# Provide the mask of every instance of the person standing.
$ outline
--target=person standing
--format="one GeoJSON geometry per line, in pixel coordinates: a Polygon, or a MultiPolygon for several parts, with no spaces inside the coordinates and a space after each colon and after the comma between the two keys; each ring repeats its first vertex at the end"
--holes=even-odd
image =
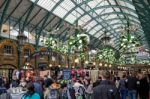
{"type": "Polygon", "coordinates": [[[93,89],[93,84],[91,80],[89,85],[88,83],[88,86],[86,90],[86,99],[92,99],[93,89]]]}
{"type": "Polygon", "coordinates": [[[147,80],[146,75],[142,75],[142,77],[138,80],[140,81],[139,88],[139,93],[140,99],[148,99],[149,97],[149,85],[147,80]]]}
{"type": "Polygon", "coordinates": [[[44,78],[44,84],[45,88],[48,88],[50,86],[52,86],[50,85],[54,82],[53,81],[50,77],[49,79],[47,75],[45,75],[44,78]]]}
{"type": "Polygon", "coordinates": [[[30,83],[27,84],[27,92],[23,95],[21,99],[41,99],[39,94],[34,91],[34,84],[30,82],[30,83]]]}
{"type": "Polygon", "coordinates": [[[83,84],[78,80],[76,80],[76,81],[73,86],[73,87],[75,91],[75,93],[76,99],[85,99],[85,88],[83,84]]]}
{"type": "Polygon", "coordinates": [[[19,82],[16,76],[13,76],[13,79],[11,83],[10,87],[18,87],[19,83],[19,82]]]}
{"type": "Polygon", "coordinates": [[[40,77],[35,77],[34,87],[34,91],[40,95],[41,99],[43,99],[43,90],[42,85],[40,81],[40,77]]]}
{"type": "Polygon", "coordinates": [[[111,76],[110,72],[106,70],[103,70],[102,73],[102,80],[100,84],[94,88],[93,96],[94,94],[94,99],[120,99],[120,95],[118,90],[112,81],[110,80],[111,76]]]}
{"type": "Polygon", "coordinates": [[[131,72],[131,75],[127,77],[126,81],[128,92],[128,98],[131,99],[137,99],[137,87],[139,83],[138,79],[136,77],[136,73],[135,72],[131,72]]]}
{"type": "Polygon", "coordinates": [[[126,99],[127,95],[126,82],[126,75],[123,75],[122,78],[119,83],[119,87],[118,87],[121,95],[121,99],[126,99]]]}

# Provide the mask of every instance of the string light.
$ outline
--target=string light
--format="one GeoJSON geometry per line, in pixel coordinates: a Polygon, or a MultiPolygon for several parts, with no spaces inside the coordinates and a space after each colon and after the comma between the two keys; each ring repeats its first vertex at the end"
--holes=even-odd
{"type": "Polygon", "coordinates": [[[90,62],[86,61],[85,60],[85,64],[88,64],[90,62]]]}
{"type": "Polygon", "coordinates": [[[96,65],[96,62],[93,62],[93,65],[96,65]]]}
{"type": "Polygon", "coordinates": [[[58,67],[61,67],[61,65],[58,65],[58,67]]]}
{"type": "Polygon", "coordinates": [[[52,67],[52,64],[49,64],[49,67],[52,67]]]}
{"type": "Polygon", "coordinates": [[[99,63],[99,66],[102,67],[102,63],[99,63]]]}
{"type": "Polygon", "coordinates": [[[77,59],[79,58],[75,59],[75,63],[79,63],[79,59],[77,59]]]}
{"type": "Polygon", "coordinates": [[[110,68],[113,66],[110,64],[109,67],[110,68]]]}

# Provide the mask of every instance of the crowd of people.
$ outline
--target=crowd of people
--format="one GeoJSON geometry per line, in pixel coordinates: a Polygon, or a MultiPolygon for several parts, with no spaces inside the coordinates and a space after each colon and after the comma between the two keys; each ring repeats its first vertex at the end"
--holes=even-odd
{"type": "Polygon", "coordinates": [[[149,76],[140,72],[135,72],[133,71],[129,73],[123,72],[122,73],[122,77],[119,77],[117,74],[113,75],[107,70],[102,70],[97,80],[93,82],[89,74],[87,74],[83,77],[71,78],[67,80],[64,81],[62,76],[58,76],[53,74],[51,76],[49,75],[45,75],[44,78],[39,77],[39,76],[23,78],[19,79],[15,76],[13,76],[13,78],[11,82],[7,82],[9,81],[4,77],[0,77],[0,99],[14,99],[12,98],[10,89],[14,88],[21,87],[24,92],[20,98],[17,99],[150,99],[149,96],[149,76]],[[5,98],[4,96],[5,93],[5,98]]]}

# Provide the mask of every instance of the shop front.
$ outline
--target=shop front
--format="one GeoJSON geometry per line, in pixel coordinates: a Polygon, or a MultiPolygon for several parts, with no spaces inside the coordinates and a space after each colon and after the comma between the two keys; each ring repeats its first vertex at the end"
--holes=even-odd
{"type": "Polygon", "coordinates": [[[1,77],[5,77],[10,81],[11,80],[13,75],[12,75],[14,70],[16,69],[14,66],[10,65],[0,65],[0,75],[1,77]]]}

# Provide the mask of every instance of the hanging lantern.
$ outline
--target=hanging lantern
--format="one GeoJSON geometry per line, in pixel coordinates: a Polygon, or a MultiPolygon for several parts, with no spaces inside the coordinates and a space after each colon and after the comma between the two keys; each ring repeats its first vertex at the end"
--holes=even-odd
{"type": "Polygon", "coordinates": [[[17,39],[18,41],[20,46],[24,45],[27,39],[27,35],[26,37],[23,32],[22,32],[18,34],[17,39]]]}
{"type": "Polygon", "coordinates": [[[107,33],[105,30],[104,35],[101,39],[104,45],[109,45],[111,38],[109,36],[108,37],[106,33],[107,33]]]}

